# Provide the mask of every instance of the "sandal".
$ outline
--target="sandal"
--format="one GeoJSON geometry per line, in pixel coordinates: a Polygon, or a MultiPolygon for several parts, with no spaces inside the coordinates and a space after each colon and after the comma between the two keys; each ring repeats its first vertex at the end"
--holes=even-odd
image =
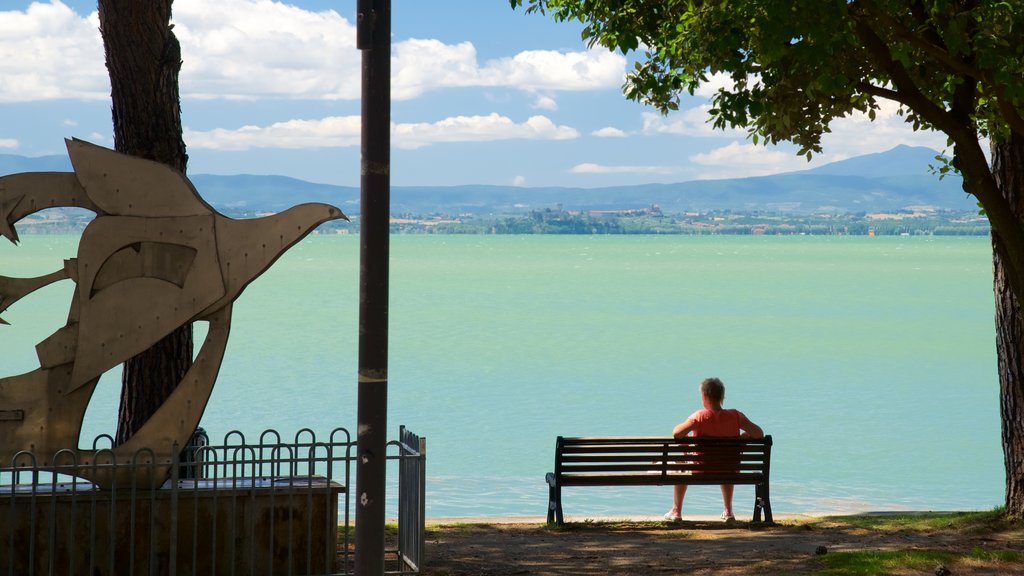
{"type": "Polygon", "coordinates": [[[681,522],[681,514],[677,512],[676,513],[670,512],[665,513],[663,517],[666,521],[673,522],[681,522]]]}
{"type": "Polygon", "coordinates": [[[723,512],[720,517],[724,522],[729,523],[735,522],[735,516],[731,514],[727,514],[726,512],[723,512]]]}

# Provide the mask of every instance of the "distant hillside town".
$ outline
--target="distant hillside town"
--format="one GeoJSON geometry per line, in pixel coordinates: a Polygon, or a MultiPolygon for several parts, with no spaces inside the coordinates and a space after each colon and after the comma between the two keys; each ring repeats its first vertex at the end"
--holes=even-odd
{"type": "MultiPolygon", "coordinates": [[[[776,235],[893,236],[941,235],[984,236],[989,234],[988,220],[976,212],[941,210],[925,207],[916,207],[886,212],[799,215],[756,211],[750,212],[727,210],[700,212],[665,213],[656,205],[641,209],[572,211],[559,208],[538,210],[521,213],[492,215],[465,213],[456,215],[442,214],[402,214],[391,217],[391,231],[397,234],[578,234],[776,235]]],[[[93,217],[89,211],[71,209],[54,209],[44,211],[18,222],[20,234],[78,234],[93,217]]],[[[351,222],[337,221],[322,225],[315,233],[342,234],[359,233],[358,216],[351,222]]],[[[224,208],[225,215],[237,218],[264,216],[269,213],[224,208]]]]}
{"type": "MultiPolygon", "coordinates": [[[[392,220],[392,232],[410,234],[669,234],[692,235],[716,234],[733,235],[856,235],[865,236],[956,235],[985,236],[989,234],[989,222],[975,211],[950,211],[919,207],[890,212],[800,215],[776,213],[735,211],[731,210],[665,214],[656,205],[645,209],[602,210],[598,211],[568,211],[556,209],[535,210],[528,213],[497,216],[483,216],[474,214],[413,216],[408,214],[392,220]]],[[[356,225],[344,224],[345,231],[355,231],[356,225]]]]}

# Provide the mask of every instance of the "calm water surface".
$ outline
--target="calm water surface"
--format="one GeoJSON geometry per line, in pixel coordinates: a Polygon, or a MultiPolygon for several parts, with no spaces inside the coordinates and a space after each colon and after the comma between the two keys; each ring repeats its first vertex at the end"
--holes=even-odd
{"type": "MultiPolygon", "coordinates": [[[[663,435],[699,406],[698,381],[713,374],[727,383],[726,406],[739,408],[774,437],[772,495],[775,512],[854,511],[885,509],[987,509],[1002,502],[1003,479],[995,363],[990,248],[985,238],[949,238],[501,236],[393,236],[391,247],[389,437],[403,424],[428,438],[428,516],[542,515],[546,509],[544,473],[551,470],[556,435],[663,435]]],[[[358,299],[358,237],[314,235],[291,250],[238,300],[227,356],[202,424],[215,438],[234,428],[253,435],[269,426],[290,434],[305,426],[323,432],[339,425],[355,430],[358,299]]],[[[0,327],[0,375],[13,375],[37,367],[33,345],[64,323],[72,285],[64,283],[33,294],[2,315],[13,325],[0,327]]],[[[659,514],[667,508],[671,489],[577,489],[564,493],[568,514],[659,514]]],[[[25,235],[19,248],[0,242],[0,275],[25,276],[48,273],[74,254],[77,238],[25,235]]],[[[83,435],[114,431],[119,375],[107,374],[94,396],[83,435]]],[[[696,488],[687,493],[686,513],[711,514],[719,511],[717,488],[696,488]]],[[[736,505],[749,508],[753,489],[739,487],[736,505]]]]}

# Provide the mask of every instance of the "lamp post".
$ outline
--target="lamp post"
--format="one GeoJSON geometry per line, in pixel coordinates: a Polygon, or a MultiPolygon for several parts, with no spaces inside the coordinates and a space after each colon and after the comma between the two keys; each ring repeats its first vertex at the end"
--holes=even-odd
{"type": "Polygon", "coordinates": [[[361,159],[359,348],[358,357],[358,426],[357,431],[355,573],[359,576],[384,575],[384,554],[387,400],[390,179],[390,49],[391,41],[390,0],[357,0],[357,46],[362,55],[361,159]]]}

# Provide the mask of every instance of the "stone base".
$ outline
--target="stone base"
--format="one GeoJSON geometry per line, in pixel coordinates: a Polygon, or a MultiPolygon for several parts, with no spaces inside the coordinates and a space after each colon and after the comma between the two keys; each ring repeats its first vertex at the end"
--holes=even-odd
{"type": "Polygon", "coordinates": [[[180,481],[176,491],[167,486],[157,490],[132,492],[128,490],[100,491],[85,483],[38,486],[34,493],[20,485],[15,492],[0,493],[0,574],[86,574],[94,576],[199,574],[322,574],[335,572],[338,507],[338,497],[346,487],[322,478],[285,478],[281,479],[180,481]]]}

